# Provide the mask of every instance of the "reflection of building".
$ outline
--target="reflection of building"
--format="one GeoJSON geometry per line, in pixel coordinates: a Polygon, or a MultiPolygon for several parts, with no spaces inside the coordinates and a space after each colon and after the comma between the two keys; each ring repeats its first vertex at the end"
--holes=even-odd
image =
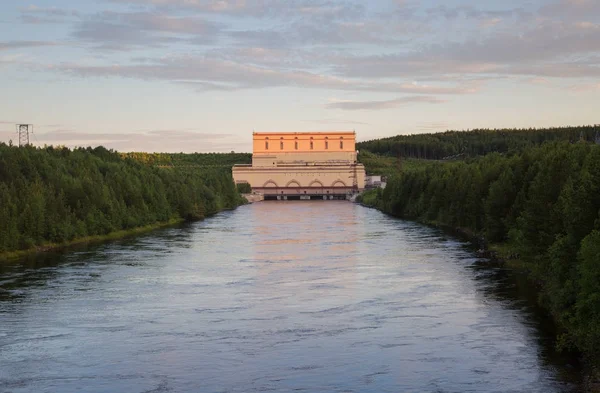
{"type": "Polygon", "coordinates": [[[364,165],[358,163],[354,132],[299,132],[297,133],[254,133],[252,165],[236,165],[233,169],[233,176],[236,183],[249,183],[254,191],[263,193],[267,199],[279,198],[294,199],[340,199],[364,189],[365,177],[364,165]]]}

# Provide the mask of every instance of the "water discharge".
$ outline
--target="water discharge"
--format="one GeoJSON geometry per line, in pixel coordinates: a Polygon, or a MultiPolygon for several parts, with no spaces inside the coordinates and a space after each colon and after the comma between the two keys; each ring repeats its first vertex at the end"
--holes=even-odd
{"type": "Polygon", "coordinates": [[[576,392],[577,373],[552,353],[544,323],[516,284],[517,279],[499,268],[486,266],[465,244],[434,229],[396,219],[348,202],[259,202],[200,222],[63,254],[53,254],[0,266],[0,392],[243,392],[264,391],[287,392],[576,392]]]}

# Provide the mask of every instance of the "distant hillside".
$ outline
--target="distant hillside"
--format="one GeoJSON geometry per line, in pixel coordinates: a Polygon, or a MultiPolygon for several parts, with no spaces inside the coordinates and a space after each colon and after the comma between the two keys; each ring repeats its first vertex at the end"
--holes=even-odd
{"type": "Polygon", "coordinates": [[[357,143],[358,150],[367,150],[373,153],[397,157],[399,153],[403,157],[437,160],[462,157],[471,157],[483,155],[494,152],[504,153],[513,152],[519,152],[526,148],[536,146],[549,141],[565,141],[576,142],[582,138],[587,141],[592,142],[600,135],[600,126],[581,126],[577,127],[550,128],[546,129],[482,129],[467,131],[449,131],[441,133],[403,135],[357,143]]]}
{"type": "Polygon", "coordinates": [[[251,164],[251,153],[160,153],[130,152],[132,153],[120,153],[123,158],[130,158],[148,165],[165,166],[176,166],[174,167],[189,166],[216,167],[231,167],[236,164],[251,164]]]}

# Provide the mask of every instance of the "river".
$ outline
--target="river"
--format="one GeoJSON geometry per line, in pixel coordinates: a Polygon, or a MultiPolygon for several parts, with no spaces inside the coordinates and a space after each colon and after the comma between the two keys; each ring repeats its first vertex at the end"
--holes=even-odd
{"type": "Polygon", "coordinates": [[[547,321],[526,298],[531,296],[518,278],[480,259],[467,244],[438,230],[385,216],[379,212],[346,201],[261,202],[219,214],[201,222],[165,229],[119,241],[40,256],[0,265],[0,392],[8,392],[286,392],[576,392],[579,381],[578,370],[553,352],[547,321]]]}

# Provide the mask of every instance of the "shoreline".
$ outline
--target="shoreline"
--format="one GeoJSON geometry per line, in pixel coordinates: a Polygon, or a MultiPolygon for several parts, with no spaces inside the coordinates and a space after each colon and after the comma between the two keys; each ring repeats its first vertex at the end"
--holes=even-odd
{"type": "Polygon", "coordinates": [[[164,228],[181,224],[185,222],[201,221],[222,212],[227,211],[234,210],[239,207],[249,203],[247,200],[243,201],[233,208],[224,208],[218,211],[209,214],[197,220],[188,220],[181,218],[174,218],[167,221],[154,223],[149,225],[127,229],[120,230],[111,232],[105,235],[100,235],[88,236],[61,243],[47,243],[23,250],[0,252],[0,263],[8,262],[29,256],[52,251],[58,251],[79,245],[100,243],[115,240],[117,240],[145,233],[158,229],[164,228]]]}
{"type": "MultiPolygon", "coordinates": [[[[398,219],[414,222],[444,231],[449,233],[468,242],[472,245],[478,248],[476,254],[506,268],[518,273],[524,274],[531,285],[537,286],[530,274],[530,270],[520,261],[519,256],[512,253],[510,246],[505,243],[488,243],[484,237],[463,228],[452,227],[433,222],[416,219],[400,217],[389,213],[374,205],[369,205],[362,202],[354,202],[364,207],[377,210],[386,215],[398,219]]],[[[582,365],[582,387],[586,392],[595,393],[600,393],[600,370],[590,360],[586,358],[582,352],[576,352],[582,365]]],[[[549,314],[547,309],[540,304],[538,306],[556,323],[553,316],[549,314]]],[[[558,325],[555,326],[559,329],[558,325]]]]}
{"type": "Polygon", "coordinates": [[[24,250],[9,251],[0,253],[0,263],[10,261],[37,254],[53,251],[57,251],[80,245],[100,243],[113,240],[117,240],[163,228],[180,224],[186,221],[180,218],[167,221],[129,229],[125,229],[111,232],[105,235],[97,235],[84,237],[61,243],[47,243],[24,250]]]}

